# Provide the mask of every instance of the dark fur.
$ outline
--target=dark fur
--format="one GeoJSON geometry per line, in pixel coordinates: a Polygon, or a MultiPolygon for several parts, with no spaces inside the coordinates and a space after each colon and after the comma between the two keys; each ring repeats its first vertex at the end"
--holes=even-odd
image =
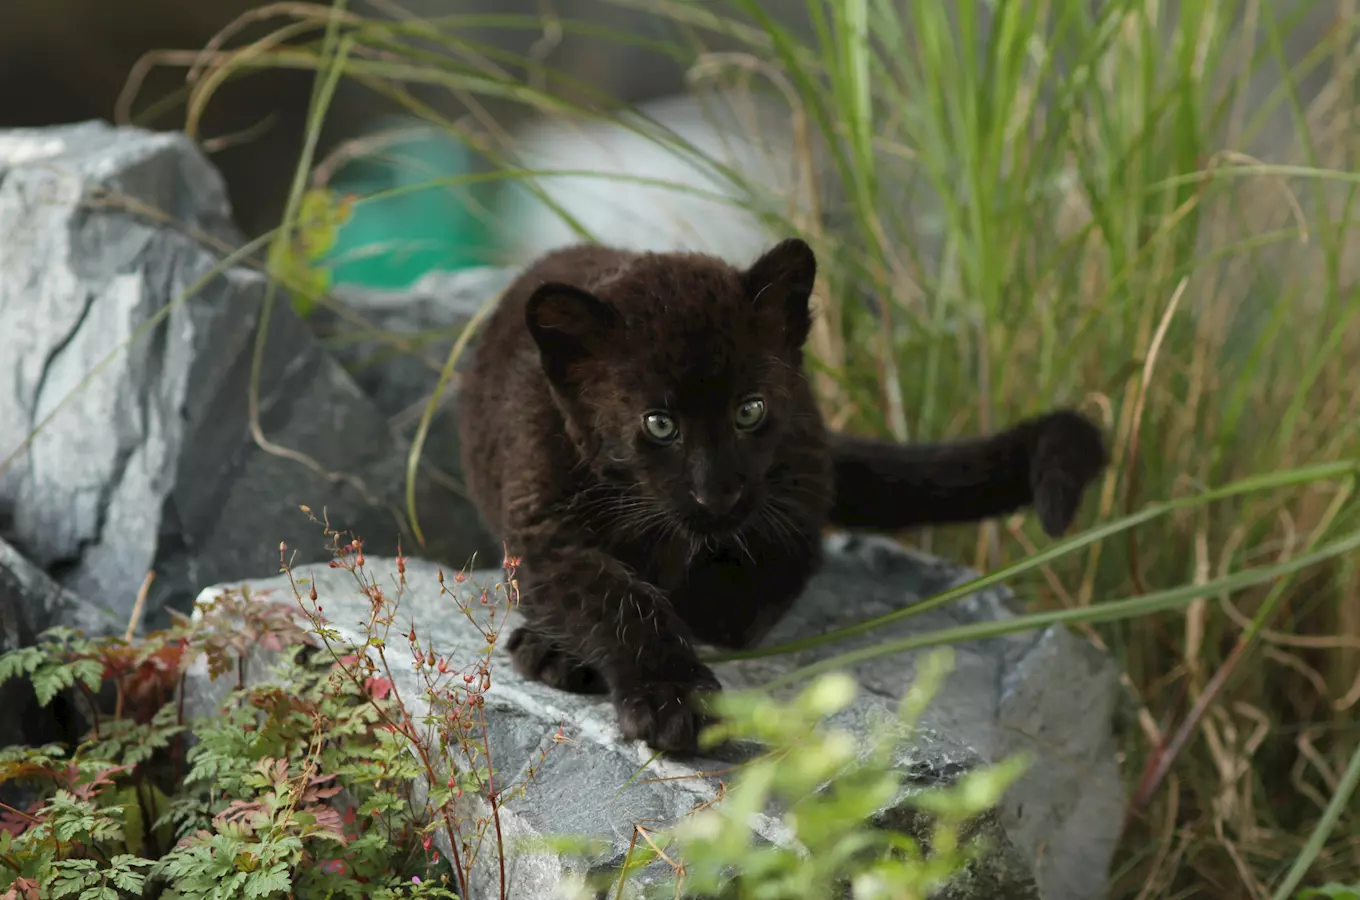
{"type": "Polygon", "coordinates": [[[508,647],[521,673],[561,689],[610,694],[624,734],[664,750],[693,752],[701,715],[696,696],[720,686],[696,655],[695,642],[740,648],[757,642],[792,604],[820,564],[821,532],[826,524],[884,529],[987,518],[1033,503],[1045,530],[1058,535],[1070,525],[1085,488],[1106,463],[1098,429],[1074,412],[1054,412],[988,438],[931,446],[906,446],[827,434],[802,369],[802,350],[810,325],[809,299],[817,264],[807,244],[793,238],[776,246],[745,271],[698,254],[635,254],[587,245],[547,254],[518,278],[486,323],[463,381],[460,418],[467,485],[487,524],[524,563],[520,573],[521,610],[528,623],[509,636],[508,647]],[[680,437],[663,446],[647,436],[642,417],[653,409],[671,410],[680,437]],[[764,398],[766,419],[752,431],[737,428],[734,408],[753,393],[764,398]]]}

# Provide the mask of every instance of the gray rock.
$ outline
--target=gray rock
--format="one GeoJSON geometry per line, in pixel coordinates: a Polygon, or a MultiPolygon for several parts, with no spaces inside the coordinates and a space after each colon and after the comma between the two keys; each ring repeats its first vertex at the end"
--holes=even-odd
{"type": "MultiPolygon", "coordinates": [[[[345,315],[321,308],[309,323],[333,358],[339,361],[388,419],[389,426],[406,441],[414,440],[420,421],[436,387],[442,367],[464,328],[484,305],[495,302],[519,270],[489,267],[453,272],[431,272],[407,289],[398,291],[372,289],[349,285],[337,286],[332,296],[345,315]]],[[[456,419],[459,378],[471,355],[464,349],[444,390],[424,443],[422,457],[437,478],[461,491],[459,458],[460,448],[456,419]]]]}
{"type": "MultiPolygon", "coordinates": [[[[122,630],[121,624],[110,616],[63,589],[4,540],[0,540],[0,654],[32,645],[40,633],[55,626],[64,626],[80,630],[90,637],[109,636],[122,630]]],[[[0,686],[0,747],[18,744],[39,745],[61,737],[53,715],[39,707],[30,685],[17,678],[0,686]]]]}
{"type": "MultiPolygon", "coordinates": [[[[1050,900],[1091,900],[1103,896],[1111,857],[1121,829],[1122,789],[1112,728],[1118,672],[1111,661],[1063,629],[1052,628],[958,645],[954,666],[900,764],[915,787],[944,783],[979,763],[1024,750],[1033,756],[1032,766],[980,830],[999,850],[950,896],[975,898],[1041,896],[1050,900]]],[[[641,743],[622,740],[606,699],[565,693],[519,678],[498,648],[486,707],[492,759],[508,785],[522,780],[531,766],[541,767],[522,795],[507,802],[501,826],[514,835],[568,834],[597,838],[603,845],[585,868],[603,872],[622,864],[636,822],[661,827],[716,796],[718,771],[731,761],[658,759],[641,743]],[[561,726],[566,742],[554,739],[561,726]]],[[[961,568],[902,549],[883,538],[828,537],[828,564],[768,641],[777,642],[813,635],[905,606],[976,577],[961,568]]],[[[727,688],[760,685],[800,665],[859,646],[965,624],[1012,619],[1010,592],[994,587],[837,645],[785,656],[719,664],[715,669],[727,688]]],[[[486,641],[439,591],[436,566],[410,559],[393,636],[414,624],[419,634],[462,665],[481,653],[486,641]]],[[[849,668],[863,688],[855,703],[835,720],[861,733],[893,708],[914,678],[916,656],[904,654],[864,661],[849,668]]],[[[370,604],[347,571],[316,565],[294,573],[315,585],[325,616],[346,642],[361,642],[370,604]]],[[[511,855],[511,897],[552,898],[553,887],[582,865],[543,849],[511,855]]],[[[277,577],[209,587],[200,599],[243,586],[292,598],[286,579],[277,577]]],[[[667,896],[665,869],[649,869],[630,882],[640,896],[667,896]]],[[[368,557],[366,572],[391,595],[396,589],[394,561],[368,557]]],[[[422,697],[415,673],[400,658],[391,665],[403,697],[422,697]]],[[[881,822],[912,830],[912,813],[899,804],[881,811],[881,822]]],[[[497,872],[478,866],[476,897],[491,896],[497,872]]],[[[497,583],[500,573],[477,570],[459,590],[497,583]]],[[[754,827],[767,840],[781,840],[776,818],[761,817],[754,827]]],[[[467,798],[474,815],[483,801],[467,798]]],[[[506,635],[517,614],[499,630],[506,635]]]]}
{"type": "MultiPolygon", "coordinates": [[[[274,304],[260,376],[260,421],[266,439],[314,462],[263,451],[252,438],[248,424],[248,385],[266,281],[253,271],[236,267],[211,277],[226,252],[241,246],[218,173],[188,138],[91,122],[67,127],[0,132],[0,374],[0,517],[15,545],[62,584],[125,621],[146,571],[157,571],[146,624],[161,624],[166,604],[187,608],[199,587],[247,571],[276,572],[281,539],[304,560],[326,558],[326,539],[297,508],[304,503],[339,527],[364,533],[374,552],[394,552],[401,529],[405,447],[380,412],[293,313],[282,291],[274,304]]],[[[458,565],[489,543],[470,506],[424,473],[419,488],[427,556],[458,565]]]]}
{"type": "MultiPolygon", "coordinates": [[[[513,268],[485,267],[453,272],[430,272],[405,290],[384,290],[341,284],[332,291],[335,301],[360,319],[348,320],[323,308],[311,323],[329,352],[352,372],[357,384],[385,409],[398,409],[424,400],[437,381],[439,371],[463,327],[486,305],[494,303],[518,272],[513,268]],[[393,348],[396,341],[405,342],[414,353],[393,348]],[[377,331],[389,340],[374,336],[377,331]]],[[[461,370],[469,357],[462,355],[456,370],[461,370]]]]}

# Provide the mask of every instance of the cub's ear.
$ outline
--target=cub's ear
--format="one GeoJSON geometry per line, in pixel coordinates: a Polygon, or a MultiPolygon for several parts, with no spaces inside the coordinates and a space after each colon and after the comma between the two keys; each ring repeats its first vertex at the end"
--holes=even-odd
{"type": "Polygon", "coordinates": [[[564,383],[570,366],[604,349],[620,320],[614,307],[589,292],[567,284],[548,282],[537,287],[526,303],[526,324],[538,347],[545,371],[554,382],[564,383]]]}
{"type": "Polygon", "coordinates": [[[747,292],[754,302],[762,307],[778,311],[785,328],[786,337],[793,348],[801,348],[807,338],[811,325],[810,297],[814,286],[817,268],[815,254],[806,242],[798,238],[790,238],[782,241],[766,252],[749,267],[743,276],[747,292]]]}

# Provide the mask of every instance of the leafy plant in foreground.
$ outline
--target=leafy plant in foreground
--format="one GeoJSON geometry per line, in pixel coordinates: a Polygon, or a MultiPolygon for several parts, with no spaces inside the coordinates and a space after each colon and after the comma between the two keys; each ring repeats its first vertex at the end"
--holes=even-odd
{"type": "Polygon", "coordinates": [[[724,692],[713,701],[719,720],[702,738],[710,746],[725,741],[756,741],[767,751],[740,767],[717,803],[700,808],[667,831],[637,826],[625,866],[613,885],[620,896],[633,873],[661,858],[675,870],[675,896],[732,900],[817,900],[844,895],[859,900],[924,900],[994,849],[970,834],[972,824],[993,807],[1026,766],[1023,756],[973,770],[951,785],[927,788],[909,784],[899,761],[902,748],[950,666],[952,653],[945,648],[924,659],[916,681],[900,703],[897,718],[887,717],[866,747],[863,740],[842,729],[825,727],[828,719],[848,707],[858,688],[844,672],[820,676],[785,703],[760,692],[724,692]],[[784,838],[776,844],[761,840],[751,823],[776,809],[784,838]],[[896,806],[910,809],[910,829],[884,827],[883,812],[896,806]]]}
{"type": "MultiPolygon", "coordinates": [[[[282,603],[244,591],[227,591],[199,606],[197,618],[175,616],[173,626],[138,639],[89,639],[65,628],[48,631],[36,645],[0,656],[0,680],[27,678],[44,706],[63,693],[78,692],[90,728],[74,746],[12,747],[0,752],[0,790],[18,805],[0,804],[0,900],[66,897],[89,900],[145,895],[175,900],[299,896],[369,898],[466,896],[466,871],[450,868],[431,846],[438,827],[469,838],[459,843],[465,855],[486,823],[466,820],[453,803],[466,787],[478,788],[477,771],[448,776],[439,791],[416,790],[430,772],[431,748],[415,729],[416,717],[365,651],[333,643],[312,590],[310,604],[282,603]],[[212,714],[191,721],[184,715],[185,681],[199,661],[209,680],[234,676],[235,686],[212,714]],[[278,662],[267,671],[248,670],[253,648],[276,653],[278,662]]],[[[476,670],[464,699],[475,710],[491,678],[486,660],[459,666],[423,647],[432,670],[454,677],[476,670]]],[[[336,566],[349,569],[363,582],[361,542],[344,543],[335,536],[336,566]]],[[[395,602],[376,597],[370,635],[385,633],[395,614],[395,602]]],[[[482,759],[482,778],[488,779],[489,761],[482,759]]]]}

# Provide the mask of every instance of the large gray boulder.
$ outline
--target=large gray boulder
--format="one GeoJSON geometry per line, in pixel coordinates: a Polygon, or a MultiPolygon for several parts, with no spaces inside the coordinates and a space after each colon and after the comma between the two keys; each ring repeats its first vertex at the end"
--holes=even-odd
{"type": "MultiPolygon", "coordinates": [[[[226,253],[240,246],[219,174],[188,138],[92,122],[66,127],[0,132],[0,384],[0,528],[25,555],[70,590],[126,620],[147,570],[158,573],[147,606],[147,624],[160,624],[165,605],[187,608],[200,587],[241,573],[277,571],[281,539],[307,560],[326,556],[325,540],[299,509],[304,504],[336,525],[365,534],[375,552],[395,552],[400,531],[406,443],[389,428],[386,416],[319,344],[280,291],[273,307],[260,375],[260,422],[265,438],[287,453],[267,452],[251,437],[247,393],[266,284],[260,274],[240,266],[212,275],[226,253]]],[[[426,471],[419,487],[427,556],[458,566],[489,542],[470,506],[426,471]]]]}
{"type": "MultiPolygon", "coordinates": [[[[958,645],[952,673],[930,707],[922,732],[899,760],[915,787],[946,783],[977,764],[1025,750],[1034,762],[983,829],[998,850],[951,895],[968,898],[1043,896],[1047,900],[1094,900],[1102,896],[1122,819],[1122,790],[1113,729],[1118,695],[1117,670],[1109,658],[1061,627],[958,645]]],[[[518,853],[509,860],[510,896],[530,900],[553,897],[555,886],[572,872],[609,870],[622,864],[636,823],[661,829],[717,795],[717,773],[733,761],[657,759],[642,743],[622,740],[610,705],[602,697],[568,694],[519,678],[498,647],[486,707],[491,755],[504,784],[516,784],[533,765],[539,769],[523,794],[508,802],[500,820],[507,836],[571,835],[602,839],[605,849],[585,861],[543,851],[518,853]]],[[[773,643],[816,634],[905,606],[976,577],[972,573],[878,538],[835,536],[828,539],[828,565],[769,639],[773,643]]],[[[728,688],[757,686],[810,661],[877,641],[1013,617],[1009,591],[995,587],[841,644],[787,656],[719,664],[715,670],[728,688]]],[[[440,591],[437,566],[410,559],[392,636],[415,626],[421,638],[464,666],[484,651],[485,639],[440,591]]],[[[314,586],[325,617],[344,643],[362,644],[372,606],[349,571],[318,564],[294,571],[304,593],[314,586]]],[[[849,668],[862,687],[859,698],[837,721],[862,733],[876,716],[889,712],[914,679],[916,656],[907,654],[865,661],[849,668]]],[[[386,646],[402,697],[415,699],[417,722],[428,710],[404,640],[391,637],[386,646]]],[[[201,602],[242,587],[284,603],[296,602],[286,576],[224,583],[204,591],[201,602]]],[[[638,896],[668,896],[669,870],[662,864],[629,881],[638,896]]],[[[504,578],[499,572],[478,570],[459,586],[448,569],[444,583],[470,599],[504,578]]],[[[364,571],[391,596],[397,590],[395,561],[369,556],[364,571]]],[[[496,870],[478,864],[473,897],[495,896],[496,870]]],[[[901,804],[880,811],[881,822],[910,830],[915,820],[901,804]]],[[[753,824],[763,838],[779,841],[777,820],[763,817],[753,824]]],[[[221,690],[199,672],[190,691],[203,698],[221,690]]],[[[513,613],[500,632],[506,635],[518,616],[513,613]]],[[[478,814],[477,799],[468,799],[470,815],[478,814]]]]}

